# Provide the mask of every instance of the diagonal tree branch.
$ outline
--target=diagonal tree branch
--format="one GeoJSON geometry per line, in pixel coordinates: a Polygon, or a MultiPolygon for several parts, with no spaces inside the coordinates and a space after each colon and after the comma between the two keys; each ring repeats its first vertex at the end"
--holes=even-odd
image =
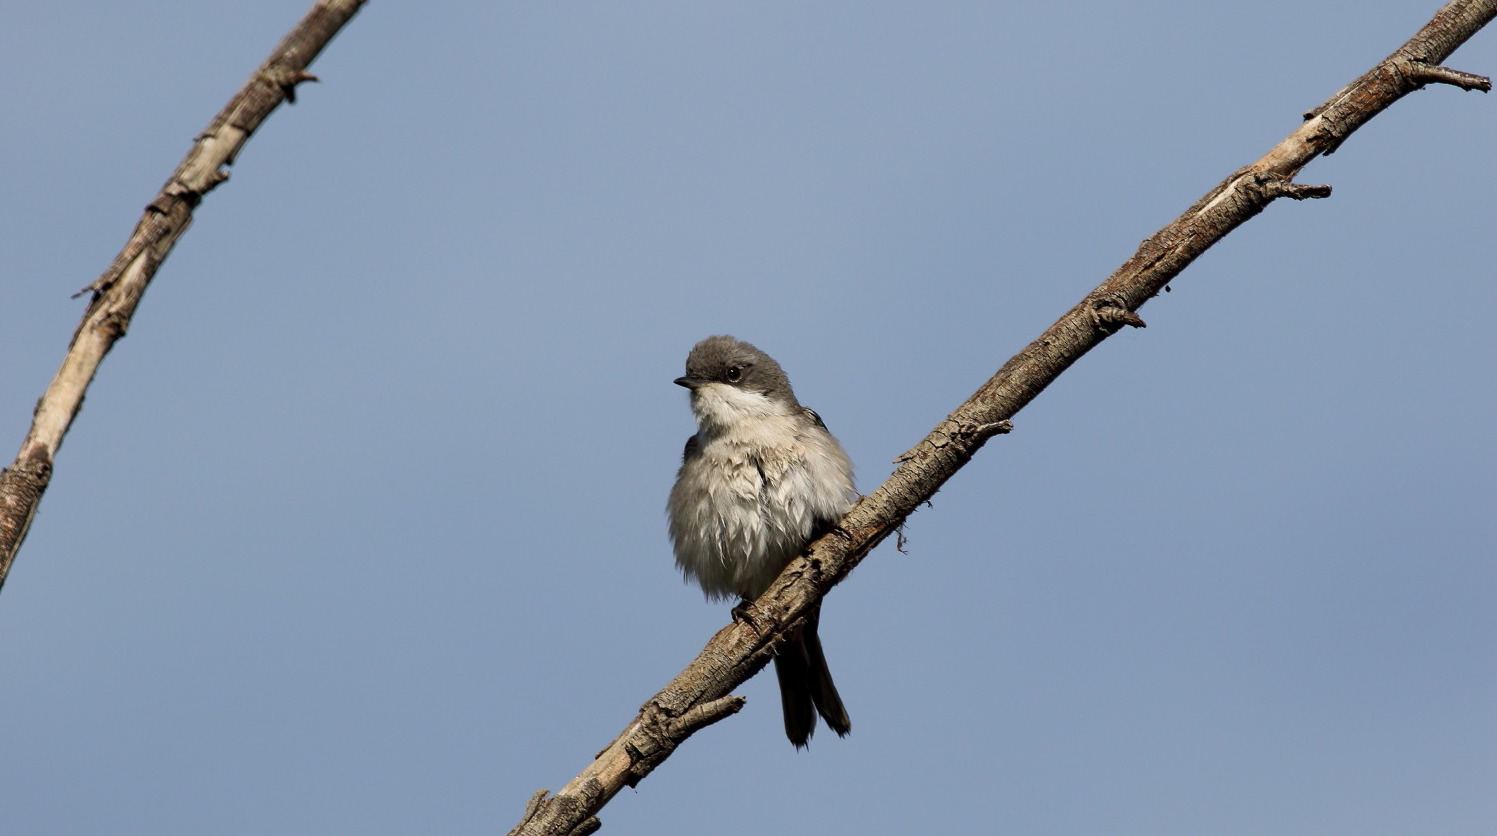
{"type": "Polygon", "coordinates": [[[897,459],[899,466],[883,485],[859,502],[836,529],[813,544],[751,608],[750,616],[721,629],[691,664],[642,707],[637,717],[576,777],[552,797],[542,791],[531,798],[522,821],[509,833],[577,836],[598,829],[597,812],[624,787],[636,785],[697,730],[737,711],[743,702],[729,694],[770,661],[774,645],[801,623],[810,608],[995,436],[1010,430],[1009,420],[1079,358],[1124,326],[1145,327],[1136,310],[1159,292],[1204,251],[1280,197],[1299,199],[1329,197],[1331,187],[1299,185],[1292,180],[1316,155],[1333,153],[1351,133],[1408,93],[1433,83],[1489,91],[1489,79],[1444,68],[1439,64],[1497,15],[1497,0],[1453,0],[1397,51],[1305,116],[1304,124],[1257,161],[1231,174],[1172,223],[1144,241],[1130,259],[1011,360],[912,449],[897,459]]]}
{"type": "Polygon", "coordinates": [[[51,476],[55,456],[71,424],[81,408],[86,390],[107,352],[125,335],[138,303],[163,261],[192,221],[194,210],[208,192],[229,178],[226,169],[252,134],[282,101],[294,102],[296,84],[315,79],[305,69],[367,0],[318,0],[203,132],[144,213],[127,243],[104,274],[78,294],[93,293],[59,370],[35,409],[32,426],[12,465],[0,472],[0,589],[26,535],[51,476]]]}

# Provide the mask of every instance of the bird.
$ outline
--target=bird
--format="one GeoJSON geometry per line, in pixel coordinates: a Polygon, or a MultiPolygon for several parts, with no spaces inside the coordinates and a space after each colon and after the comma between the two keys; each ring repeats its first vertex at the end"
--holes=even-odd
{"type": "MultiPolygon", "coordinates": [[[[673,382],[688,389],[698,431],[687,440],[679,471],[666,507],[676,564],[688,582],[695,580],[709,600],[756,600],[783,570],[812,541],[833,527],[857,499],[851,460],[816,412],[800,404],[782,367],[758,347],[725,334],[700,340],[688,353],[684,375],[673,382]]],[[[818,633],[820,603],[806,615],[803,627],[783,641],[774,658],[787,737],[797,750],[808,746],[819,716],[841,737],[851,732],[851,721],[829,671],[818,633]]]]}

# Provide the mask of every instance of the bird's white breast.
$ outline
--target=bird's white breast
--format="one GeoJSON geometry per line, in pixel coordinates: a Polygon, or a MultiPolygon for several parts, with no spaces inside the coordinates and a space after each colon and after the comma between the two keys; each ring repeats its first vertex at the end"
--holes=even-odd
{"type": "Polygon", "coordinates": [[[711,597],[757,597],[821,527],[840,518],[856,499],[850,461],[834,438],[792,404],[788,409],[755,393],[713,383],[698,391],[692,401],[701,429],[696,437],[697,454],[686,459],[672,494],[670,527],[678,566],[711,597]]]}

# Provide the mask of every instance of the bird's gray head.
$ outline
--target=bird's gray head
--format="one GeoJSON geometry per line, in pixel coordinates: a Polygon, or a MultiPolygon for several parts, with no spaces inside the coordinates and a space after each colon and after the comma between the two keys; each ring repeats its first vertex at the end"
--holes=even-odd
{"type": "Polygon", "coordinates": [[[753,345],[730,336],[711,336],[696,344],[689,354],[686,363],[686,374],[673,382],[692,390],[692,405],[700,421],[707,423],[727,423],[746,417],[788,414],[801,408],[787,377],[776,361],[753,345]]]}

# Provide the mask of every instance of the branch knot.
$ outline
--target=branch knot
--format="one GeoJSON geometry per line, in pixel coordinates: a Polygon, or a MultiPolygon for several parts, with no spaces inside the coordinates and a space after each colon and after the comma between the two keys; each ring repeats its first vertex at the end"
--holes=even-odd
{"type": "Polygon", "coordinates": [[[1145,321],[1135,312],[1129,308],[1125,300],[1119,294],[1107,294],[1092,300],[1091,311],[1094,325],[1103,332],[1111,334],[1126,326],[1141,328],[1147,327],[1145,321]]]}
{"type": "Polygon", "coordinates": [[[1259,172],[1254,175],[1254,184],[1261,189],[1264,196],[1269,200],[1287,197],[1296,200],[1328,198],[1332,192],[1331,185],[1309,185],[1293,183],[1289,178],[1274,172],[1259,172]]]}

